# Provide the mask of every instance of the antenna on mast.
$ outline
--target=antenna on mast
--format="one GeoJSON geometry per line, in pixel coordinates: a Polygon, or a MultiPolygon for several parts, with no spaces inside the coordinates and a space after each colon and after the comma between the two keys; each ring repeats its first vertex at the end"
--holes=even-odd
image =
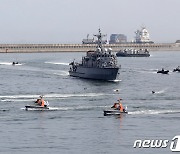
{"type": "Polygon", "coordinates": [[[97,44],[97,48],[98,48],[102,49],[100,50],[103,51],[102,42],[102,38],[106,36],[107,35],[102,35],[101,30],[100,28],[98,29],[99,33],[93,36],[96,36],[98,39],[97,44]]]}

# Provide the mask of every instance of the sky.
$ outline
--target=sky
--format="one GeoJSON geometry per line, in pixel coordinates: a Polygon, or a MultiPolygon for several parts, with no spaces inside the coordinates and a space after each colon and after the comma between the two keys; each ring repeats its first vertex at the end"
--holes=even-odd
{"type": "Polygon", "coordinates": [[[135,31],[143,26],[145,26],[149,32],[151,40],[158,43],[170,43],[174,42],[180,38],[180,0],[0,0],[0,44],[9,43],[81,43],[83,38],[86,38],[88,33],[90,38],[97,33],[99,28],[101,28],[102,33],[107,35],[107,39],[109,39],[111,34],[117,33],[118,34],[126,34],[128,41],[134,40],[135,31]]]}

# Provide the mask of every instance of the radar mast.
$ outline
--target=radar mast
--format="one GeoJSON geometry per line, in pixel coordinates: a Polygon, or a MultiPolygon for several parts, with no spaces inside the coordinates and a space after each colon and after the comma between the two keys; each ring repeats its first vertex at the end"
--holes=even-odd
{"type": "Polygon", "coordinates": [[[102,35],[101,30],[99,27],[99,33],[95,35],[94,36],[98,38],[97,44],[97,48],[99,48],[103,53],[104,48],[103,50],[102,42],[102,38],[106,36],[107,35],[102,35]]]}

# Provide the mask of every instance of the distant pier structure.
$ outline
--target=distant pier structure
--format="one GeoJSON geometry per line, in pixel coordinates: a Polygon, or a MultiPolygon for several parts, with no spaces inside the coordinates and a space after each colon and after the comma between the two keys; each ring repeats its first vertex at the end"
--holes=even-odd
{"type": "MultiPolygon", "coordinates": [[[[43,52],[85,52],[89,50],[93,50],[96,46],[96,44],[0,44],[0,53],[24,53],[43,52]]],[[[129,43],[111,44],[104,44],[105,49],[106,48],[110,48],[115,52],[120,50],[121,49],[131,49],[129,48],[138,49],[147,49],[150,51],[180,51],[180,42],[179,40],[174,43],[129,43]]]]}

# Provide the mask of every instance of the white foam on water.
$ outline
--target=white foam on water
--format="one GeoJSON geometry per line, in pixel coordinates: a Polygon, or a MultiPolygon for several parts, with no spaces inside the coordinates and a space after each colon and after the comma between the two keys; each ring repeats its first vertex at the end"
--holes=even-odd
{"type": "Polygon", "coordinates": [[[108,106],[75,106],[77,107],[73,107],[72,110],[90,110],[100,108],[106,108],[108,106]]]}
{"type": "Polygon", "coordinates": [[[111,80],[114,82],[121,82],[123,80],[117,79],[115,80],[111,80]]]}
{"type": "Polygon", "coordinates": [[[62,71],[59,73],[53,73],[54,75],[65,76],[69,76],[69,75],[68,71],[62,71]]]}
{"type": "Polygon", "coordinates": [[[0,62],[0,65],[12,65],[12,63],[8,62],[0,62]]]}
{"type": "Polygon", "coordinates": [[[19,66],[24,65],[20,63],[18,64],[12,65],[15,66],[19,66]]]}
{"type": "Polygon", "coordinates": [[[168,114],[172,113],[170,114],[175,113],[180,113],[180,110],[140,110],[142,111],[138,111],[128,112],[128,114],[135,115],[144,115],[142,114],[149,115],[164,114],[168,114]]]}
{"type": "Polygon", "coordinates": [[[69,65],[69,63],[59,62],[44,62],[48,64],[61,65],[67,65],[65,66],[69,65]]]}
{"type": "Polygon", "coordinates": [[[3,102],[27,102],[31,101],[31,102],[36,100],[34,99],[3,99],[1,100],[0,101],[3,102]]]}
{"type": "MultiPolygon", "coordinates": [[[[97,97],[107,95],[115,95],[113,94],[97,93],[86,93],[76,94],[72,93],[74,94],[47,94],[43,95],[44,99],[53,98],[59,99],[64,98],[79,97],[97,97]]],[[[40,95],[3,95],[5,96],[0,96],[1,102],[19,102],[30,101],[34,101],[35,99],[39,98],[40,95]]]]}
{"type": "Polygon", "coordinates": [[[41,109],[35,108],[31,108],[25,109],[27,108],[21,108],[21,110],[34,111],[54,111],[61,110],[57,107],[49,107],[49,109],[41,109]]]}
{"type": "Polygon", "coordinates": [[[12,62],[0,62],[0,65],[6,65],[11,66],[9,65],[16,66],[20,66],[25,64],[20,63],[13,65],[12,62]]]}
{"type": "Polygon", "coordinates": [[[84,93],[78,94],[80,93],[76,94],[48,94],[44,95],[44,97],[49,98],[61,98],[76,97],[94,97],[107,95],[109,94],[101,93],[84,93]]]}
{"type": "Polygon", "coordinates": [[[145,73],[143,74],[147,73],[152,74],[157,74],[157,72],[153,71],[138,71],[141,73],[145,73]]]}
{"type": "MultiPolygon", "coordinates": [[[[91,110],[99,108],[104,108],[108,106],[74,106],[70,107],[66,106],[64,107],[47,107],[50,109],[45,109],[46,112],[46,110],[51,111],[62,111],[77,110],[91,110]]],[[[31,111],[38,110],[43,110],[41,109],[36,109],[30,108],[27,110],[33,110],[31,111]]],[[[24,110],[26,109],[24,108],[20,108],[24,110]]]]}
{"type": "Polygon", "coordinates": [[[154,92],[160,94],[161,94],[165,92],[165,90],[161,90],[161,91],[154,92]]]}
{"type": "Polygon", "coordinates": [[[153,94],[162,94],[166,92],[167,88],[157,91],[153,91],[156,93],[153,94]]]}
{"type": "Polygon", "coordinates": [[[10,99],[18,99],[23,98],[21,99],[30,98],[36,98],[40,96],[41,95],[3,95],[5,96],[0,96],[1,99],[7,99],[5,98],[10,99]]]}
{"type": "MultiPolygon", "coordinates": [[[[87,110],[95,108],[95,106],[91,107],[93,106],[75,106],[77,107],[73,106],[75,107],[47,107],[50,109],[45,109],[33,108],[29,108],[26,110],[30,111],[43,111],[41,110],[46,111],[61,111],[76,110],[87,110]]],[[[27,109],[25,108],[21,108],[21,110],[25,110],[27,109]]]]}

